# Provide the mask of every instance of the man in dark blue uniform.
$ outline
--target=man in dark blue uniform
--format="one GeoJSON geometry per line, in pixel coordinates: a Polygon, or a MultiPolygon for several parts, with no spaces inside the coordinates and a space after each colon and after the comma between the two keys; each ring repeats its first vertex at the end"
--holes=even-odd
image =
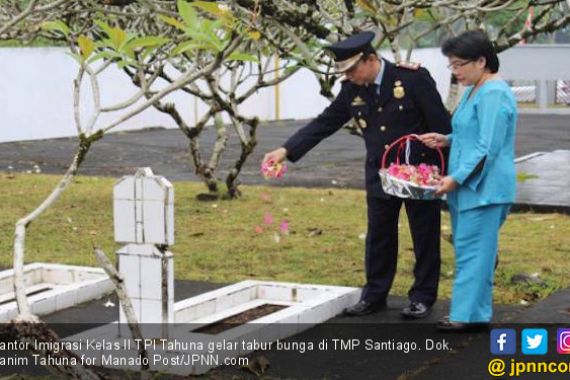
{"type": "MultiPolygon", "coordinates": [[[[441,201],[405,200],[385,194],[382,189],[378,172],[380,160],[385,150],[392,142],[405,135],[432,132],[447,134],[451,132],[450,117],[442,102],[434,81],[427,70],[407,63],[394,64],[379,57],[371,44],[375,34],[371,32],[361,32],[326,48],[334,55],[336,71],[345,75],[339,95],[318,117],[299,130],[281,147],[265,155],[264,162],[281,162],[286,158],[294,163],[321,141],[338,130],[351,119],[355,120],[363,134],[366,147],[366,184],[368,215],[365,261],[366,271],[366,283],[359,302],[345,310],[345,315],[356,316],[364,315],[386,308],[386,299],[396,272],[398,248],[398,220],[401,207],[404,202],[413,240],[416,261],[414,269],[415,281],[408,294],[410,303],[400,314],[405,318],[422,318],[428,315],[437,295],[440,267],[440,219],[441,201]]],[[[410,163],[435,163],[436,155],[422,144],[417,144],[412,149],[410,163]]],[[[390,161],[394,161],[395,156],[390,156],[390,161]]]]}

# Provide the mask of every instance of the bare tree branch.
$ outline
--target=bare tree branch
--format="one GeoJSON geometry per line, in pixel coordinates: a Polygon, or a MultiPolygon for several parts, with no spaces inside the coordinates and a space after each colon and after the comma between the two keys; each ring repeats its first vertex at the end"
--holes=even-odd
{"type": "MultiPolygon", "coordinates": [[[[133,305],[127,291],[122,274],[118,272],[113,264],[109,260],[103,251],[99,248],[93,246],[93,252],[96,257],[99,266],[103,268],[113,283],[119,300],[123,307],[127,322],[133,338],[142,341],[143,337],[133,305]]],[[[140,358],[146,360],[141,360],[142,365],[141,370],[141,380],[146,380],[150,378],[147,350],[143,345],[138,345],[138,353],[140,358]]]]}

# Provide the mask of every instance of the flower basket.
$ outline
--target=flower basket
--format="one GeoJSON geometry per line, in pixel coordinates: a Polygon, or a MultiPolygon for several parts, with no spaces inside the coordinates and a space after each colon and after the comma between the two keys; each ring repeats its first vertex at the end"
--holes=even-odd
{"type": "Polygon", "coordinates": [[[419,140],[417,135],[411,134],[402,137],[390,145],[385,151],[382,157],[381,166],[379,173],[381,180],[382,187],[385,193],[401,198],[409,199],[426,200],[440,199],[441,196],[435,196],[436,185],[437,181],[444,175],[445,167],[445,163],[443,155],[439,148],[436,149],[439,155],[440,161],[440,167],[435,166],[422,163],[416,166],[409,164],[410,146],[410,141],[419,140]],[[391,163],[387,168],[386,163],[388,153],[397,146],[396,163],[391,163]],[[403,150],[405,154],[405,164],[400,164],[400,157],[403,150]]]}

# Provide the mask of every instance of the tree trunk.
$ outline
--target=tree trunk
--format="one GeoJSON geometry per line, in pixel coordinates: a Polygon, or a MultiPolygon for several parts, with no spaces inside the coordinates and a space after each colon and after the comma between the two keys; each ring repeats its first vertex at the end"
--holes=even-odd
{"type": "Polygon", "coordinates": [[[87,153],[92,143],[103,137],[103,133],[97,133],[89,137],[82,135],[79,136],[80,142],[72,162],[64,176],[50,194],[34,211],[17,221],[15,228],[15,233],[13,257],[14,281],[14,290],[20,316],[23,320],[34,320],[29,305],[25,292],[24,275],[25,240],[27,227],[36,219],[58,199],[72,181],[87,153]]]}
{"type": "MultiPolygon", "coordinates": [[[[247,139],[240,138],[241,142],[241,151],[240,156],[226,177],[227,196],[232,199],[239,197],[240,193],[238,188],[239,182],[237,179],[247,159],[254,149],[257,144],[256,133],[259,120],[255,118],[248,121],[250,127],[249,136],[247,139]]],[[[235,127],[241,128],[242,121],[233,119],[233,123],[238,123],[235,127]]]]}
{"type": "MultiPolygon", "coordinates": [[[[80,142],[71,164],[64,176],[46,199],[36,209],[16,223],[15,233],[13,262],[14,272],[14,289],[19,312],[18,317],[8,326],[8,335],[28,345],[30,351],[43,357],[60,358],[64,361],[70,362],[74,357],[77,361],[76,355],[65,350],[57,352],[53,349],[35,349],[37,342],[56,343],[59,339],[56,333],[50,329],[36,316],[32,314],[26,295],[24,277],[25,240],[27,227],[55,202],[61,195],[72,181],[90,148],[91,144],[101,138],[104,134],[99,132],[88,137],[84,135],[79,136],[80,142]]],[[[107,379],[79,365],[64,365],[54,364],[46,367],[53,373],[72,379],[107,379]]]]}
{"type": "MultiPolygon", "coordinates": [[[[102,250],[98,248],[94,248],[94,253],[100,266],[103,268],[115,286],[115,290],[120,302],[123,306],[123,310],[127,319],[129,328],[134,339],[143,340],[143,336],[141,332],[140,327],[131,300],[128,296],[123,277],[112,264],[102,250]]],[[[151,378],[149,371],[147,351],[143,345],[139,345],[138,353],[141,359],[147,359],[146,361],[141,360],[142,363],[140,379],[143,380],[147,380],[151,378]]]]}
{"type": "Polygon", "coordinates": [[[446,107],[450,113],[453,113],[460,99],[459,100],[460,92],[460,84],[459,84],[455,75],[451,74],[450,86],[448,96],[446,102],[446,107]]]}

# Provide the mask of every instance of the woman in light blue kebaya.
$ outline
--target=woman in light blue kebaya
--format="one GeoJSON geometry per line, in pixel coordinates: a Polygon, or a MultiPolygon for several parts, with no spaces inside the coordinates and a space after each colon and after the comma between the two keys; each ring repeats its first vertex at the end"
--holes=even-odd
{"type": "Polygon", "coordinates": [[[453,115],[452,122],[452,133],[446,136],[434,133],[425,134],[419,137],[429,147],[450,147],[448,175],[441,180],[438,190],[439,195],[446,193],[451,219],[456,262],[456,275],[453,286],[450,315],[438,322],[438,329],[455,331],[484,326],[490,322],[492,317],[492,291],[495,263],[497,256],[499,231],[515,198],[516,177],[514,159],[514,144],[517,115],[517,104],[509,85],[498,76],[499,61],[492,44],[484,32],[476,30],[467,32],[443,42],[442,53],[449,58],[449,66],[459,83],[467,87],[462,98],[453,115]]]}

